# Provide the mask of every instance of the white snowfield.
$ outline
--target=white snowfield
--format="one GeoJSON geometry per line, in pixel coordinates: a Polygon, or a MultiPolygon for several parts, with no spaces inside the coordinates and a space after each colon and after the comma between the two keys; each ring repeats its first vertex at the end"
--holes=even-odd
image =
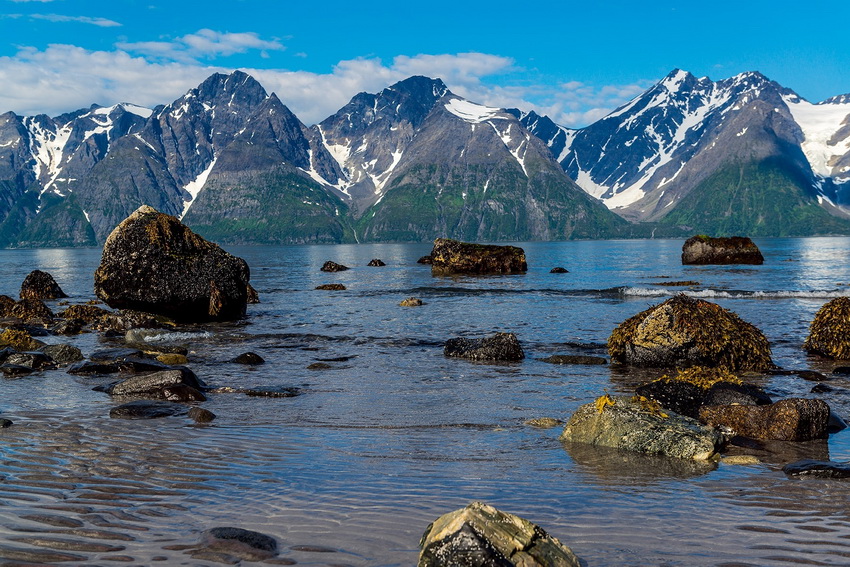
{"type": "MultiPolygon", "coordinates": [[[[784,99],[794,119],[803,131],[805,139],[801,146],[803,151],[811,166],[814,173],[823,177],[832,177],[843,172],[834,171],[831,161],[850,152],[850,135],[840,139],[834,139],[839,130],[850,123],[850,103],[829,103],[813,104],[800,98],[786,96],[784,99]]],[[[850,179],[845,175],[840,181],[844,181],[850,179]]]]}
{"type": "Polygon", "coordinates": [[[452,98],[445,106],[447,111],[469,123],[475,124],[484,122],[490,119],[498,117],[502,113],[501,109],[489,107],[473,103],[463,99],[457,98],[452,98]]]}

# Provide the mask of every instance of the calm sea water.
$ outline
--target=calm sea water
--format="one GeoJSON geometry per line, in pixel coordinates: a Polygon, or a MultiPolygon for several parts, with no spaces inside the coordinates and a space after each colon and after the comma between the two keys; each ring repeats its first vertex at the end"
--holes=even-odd
{"type": "MultiPolygon", "coordinates": [[[[0,415],[16,423],[0,433],[0,558],[54,562],[58,551],[76,556],[69,563],[214,565],[187,555],[180,547],[194,544],[204,529],[235,525],[277,537],[282,557],[304,565],[409,566],[417,562],[419,537],[435,518],[477,499],[532,520],[571,547],[590,567],[634,565],[701,566],[850,564],[850,483],[785,477],[783,464],[804,457],[850,461],[850,432],[812,443],[772,443],[733,452],[758,456],[758,465],[704,465],[560,444],[560,428],[541,430],[523,424],[532,417],[564,418],[605,391],[624,394],[660,373],[603,366],[554,366],[538,360],[553,354],[606,355],[604,344],[614,327],[630,316],[681,291],[716,302],[762,329],[772,344],[775,362],[783,368],[831,372],[836,363],[808,357],[800,348],[814,314],[829,298],[850,294],[850,238],[758,239],[765,265],[685,267],[680,264],[681,241],[619,241],[524,243],[530,272],[518,276],[437,278],[415,260],[431,251],[428,245],[362,245],[230,248],[249,263],[262,304],[250,306],[247,319],[235,324],[191,327],[161,338],[190,347],[190,366],[212,386],[254,387],[295,386],[304,393],[295,398],[251,398],[237,394],[214,394],[202,405],[219,416],[210,426],[196,426],[186,416],[131,422],[107,417],[117,402],[91,388],[114,378],[74,377],[59,369],[16,380],[0,379],[0,415]],[[451,337],[483,337],[497,331],[516,332],[528,357],[517,364],[481,364],[443,357],[443,344],[451,337]],[[260,354],[268,362],[251,368],[225,362],[246,350],[260,354]],[[329,259],[353,269],[331,275],[318,270],[329,259]],[[401,308],[398,302],[412,295],[425,301],[421,308],[401,308]],[[346,292],[316,291],[323,283],[344,283],[346,292]],[[663,283],[696,280],[700,285],[682,288],[663,283]],[[387,267],[366,267],[371,258],[381,258],[387,267]],[[568,274],[549,274],[554,265],[568,268],[568,274]],[[331,368],[308,369],[316,361],[331,368]]],[[[75,303],[90,300],[98,250],[1,250],[0,293],[16,296],[21,281],[32,268],[50,271],[75,303]]],[[[757,378],[774,397],[822,396],[838,414],[850,419],[848,380],[835,379],[830,394],[810,394],[813,384],[794,375],[757,378]]],[[[46,337],[47,342],[72,342],[86,354],[121,342],[89,333],[75,338],[46,337]]]]}

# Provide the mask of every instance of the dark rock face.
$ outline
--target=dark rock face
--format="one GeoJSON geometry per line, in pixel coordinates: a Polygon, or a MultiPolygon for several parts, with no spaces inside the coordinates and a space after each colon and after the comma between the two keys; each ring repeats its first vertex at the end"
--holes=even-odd
{"type": "Polygon", "coordinates": [[[140,400],[120,405],[115,407],[110,410],[109,415],[111,418],[134,419],[152,419],[177,415],[185,411],[182,406],[169,402],[161,402],[140,400]]]}
{"type": "Polygon", "coordinates": [[[524,352],[516,336],[512,333],[497,333],[490,337],[479,339],[454,338],[447,341],[444,350],[445,356],[484,361],[518,361],[524,359],[524,352]]]}
{"type": "Polygon", "coordinates": [[[330,261],[326,261],[320,270],[324,272],[335,272],[344,271],[349,269],[347,266],[330,261]]]}
{"type": "Polygon", "coordinates": [[[43,369],[53,366],[53,360],[47,355],[42,352],[22,352],[21,353],[11,354],[6,360],[7,364],[24,366],[33,369],[43,369]]]}
{"type": "Polygon", "coordinates": [[[235,363],[247,365],[256,365],[263,364],[265,361],[261,356],[255,353],[251,352],[247,352],[239,355],[230,361],[235,363]]]}
{"type": "Polygon", "coordinates": [[[21,299],[37,299],[41,300],[63,298],[67,296],[49,273],[38,270],[35,270],[28,274],[22,283],[20,291],[20,295],[21,299]]]}
{"type": "Polygon", "coordinates": [[[712,368],[724,368],[732,372],[749,370],[764,371],[773,368],[769,343],[761,331],[735,314],[715,304],[681,294],[631,317],[614,329],[608,341],[609,352],[613,362],[648,367],[679,367],[702,366],[712,368]]]}
{"type": "Polygon", "coordinates": [[[692,237],[685,242],[682,250],[682,265],[728,264],[740,264],[759,265],[763,264],[764,259],[760,251],[750,238],[744,237],[712,238],[701,234],[692,237]]]}
{"type": "Polygon", "coordinates": [[[809,459],[804,459],[783,466],[783,472],[791,476],[806,476],[822,478],[850,478],[850,463],[842,463],[831,461],[821,461],[809,459]]]}
{"type": "Polygon", "coordinates": [[[387,265],[382,261],[383,260],[378,259],[372,259],[368,264],[368,266],[373,267],[382,267],[387,265]]]}
{"type": "Polygon", "coordinates": [[[247,290],[247,304],[259,304],[260,300],[259,295],[256,289],[249,284],[248,283],[247,290]]]}
{"type": "Polygon", "coordinates": [[[71,365],[67,370],[67,373],[75,375],[113,374],[119,371],[117,363],[111,362],[80,361],[71,365]]]}
{"type": "MultiPolygon", "coordinates": [[[[810,332],[802,347],[808,352],[836,359],[850,359],[850,297],[838,297],[824,304],[817,313],[810,326],[810,332]]],[[[844,373],[843,369],[839,372],[840,367],[833,371],[837,374],[844,373]]]]}
{"type": "Polygon", "coordinates": [[[0,366],[0,371],[6,376],[10,377],[23,376],[31,373],[35,371],[32,367],[27,366],[5,363],[0,366]]]}
{"type": "Polygon", "coordinates": [[[216,245],[198,236],[174,217],[160,213],[148,206],[142,206],[122,222],[110,235],[105,243],[101,263],[95,274],[95,294],[112,308],[131,309],[168,316],[182,322],[221,321],[238,319],[244,316],[246,311],[249,269],[245,261],[229,254],[216,245]]]}
{"type": "Polygon", "coordinates": [[[764,440],[801,441],[826,438],[830,415],[830,407],[822,400],[790,398],[769,405],[751,406],[738,405],[720,406],[705,406],[700,409],[700,420],[713,427],[722,427],[741,437],[764,440]]]}
{"type": "Polygon", "coordinates": [[[474,502],[465,508],[443,515],[429,526],[420,541],[421,551],[417,567],[473,566],[478,567],[578,567],[581,563],[570,549],[537,525],[520,517],[500,511],[493,507],[480,502],[474,502]]]}
{"type": "Polygon", "coordinates": [[[466,274],[506,274],[523,273],[527,271],[527,265],[524,250],[518,247],[510,246],[483,245],[442,238],[435,239],[431,255],[432,274],[437,275],[466,274]]]}
{"type": "Polygon", "coordinates": [[[640,386],[636,389],[636,394],[658,402],[664,408],[694,419],[699,419],[699,409],[705,405],[730,405],[737,404],[750,406],[757,405],[766,405],[772,402],[769,396],[756,386],[748,384],[737,384],[729,382],[717,382],[708,388],[704,388],[696,384],[681,379],[659,379],[640,386]]]}

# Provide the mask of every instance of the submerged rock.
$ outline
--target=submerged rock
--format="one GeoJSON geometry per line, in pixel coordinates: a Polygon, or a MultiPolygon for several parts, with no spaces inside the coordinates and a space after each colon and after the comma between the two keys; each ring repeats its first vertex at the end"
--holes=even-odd
{"type": "Polygon", "coordinates": [[[232,527],[217,527],[207,530],[202,534],[200,547],[207,550],[224,553],[244,561],[263,561],[275,557],[278,553],[277,541],[272,537],[258,532],[232,527]]]}
{"type": "Polygon", "coordinates": [[[421,306],[424,304],[422,300],[414,297],[410,297],[401,301],[399,305],[403,307],[412,307],[421,306]]]}
{"type": "Polygon", "coordinates": [[[773,368],[769,343],[761,331],[735,314],[713,303],[680,294],[658,305],[652,307],[628,319],[615,328],[608,341],[609,354],[614,362],[647,367],[680,367],[699,366],[724,368],[732,372],[749,370],[764,371],[773,368]]]}
{"type": "Polygon", "coordinates": [[[50,274],[39,270],[34,270],[28,274],[22,283],[20,291],[20,295],[21,299],[36,299],[40,300],[51,299],[55,299],[68,297],[50,274]]]}
{"type": "Polygon", "coordinates": [[[347,289],[345,285],[337,283],[332,284],[323,284],[316,286],[316,290],[340,291],[343,291],[347,289]]]}
{"type": "Polygon", "coordinates": [[[580,561],[570,549],[540,527],[525,519],[499,510],[482,502],[474,502],[464,508],[444,515],[428,526],[419,544],[421,549],[417,567],[446,567],[450,566],[491,567],[580,567],[580,561]]]}
{"type": "Polygon", "coordinates": [[[738,264],[759,265],[763,264],[764,259],[758,247],[747,237],[714,238],[703,235],[699,235],[689,238],[684,244],[682,250],[682,265],[728,264],[738,264]]]}
{"type": "MultiPolygon", "coordinates": [[[[809,336],[805,340],[803,348],[808,352],[836,359],[850,359],[850,297],[838,297],[824,304],[817,312],[810,326],[809,336]]],[[[839,373],[837,368],[833,373],[839,373]]]]}
{"type": "Polygon", "coordinates": [[[567,269],[562,267],[555,267],[550,270],[550,273],[557,274],[569,273],[567,269]]]}
{"type": "Polygon", "coordinates": [[[497,333],[493,336],[481,339],[452,338],[447,341],[444,348],[444,356],[484,361],[518,361],[524,358],[524,352],[516,336],[512,333],[497,333]]]}
{"type": "Polygon", "coordinates": [[[255,353],[251,352],[247,352],[239,355],[230,361],[237,364],[251,365],[256,365],[263,364],[265,361],[261,356],[255,353]]]}
{"type": "Polygon", "coordinates": [[[809,459],[805,459],[784,465],[783,469],[784,473],[791,476],[808,476],[822,478],[850,478],[850,463],[843,463],[831,461],[821,461],[809,459]]]}
{"type": "Polygon", "coordinates": [[[672,412],[662,411],[658,404],[638,397],[632,398],[623,396],[611,397],[606,394],[594,402],[581,406],[568,421],[560,437],[562,441],[583,443],[629,451],[695,460],[707,460],[719,451],[722,440],[721,435],[713,428],[704,426],[695,420],[672,412]]]}
{"type": "Polygon", "coordinates": [[[111,418],[134,419],[152,419],[173,416],[185,412],[184,406],[169,402],[162,402],[143,400],[139,400],[120,405],[115,407],[110,410],[109,415],[111,418]]]}
{"type": "Polygon", "coordinates": [[[527,264],[525,254],[522,248],[511,246],[486,245],[471,243],[467,243],[438,237],[435,241],[431,256],[432,274],[437,275],[468,274],[508,274],[523,273],[527,271],[527,264]]]}
{"type": "Polygon", "coordinates": [[[539,360],[552,364],[565,365],[602,365],[607,364],[607,360],[605,358],[592,356],[580,355],[553,355],[539,360]]]}
{"type": "Polygon", "coordinates": [[[189,409],[188,416],[192,419],[197,423],[208,423],[213,421],[217,416],[212,412],[203,408],[194,407],[189,409]]]}
{"type": "Polygon", "coordinates": [[[246,261],[229,254],[216,245],[198,236],[176,218],[159,212],[148,206],[142,206],[116,227],[106,240],[100,265],[95,273],[95,294],[109,306],[116,309],[129,309],[168,316],[183,322],[219,321],[239,319],[245,315],[250,274],[246,261]]]}
{"type": "Polygon", "coordinates": [[[730,434],[759,440],[802,441],[827,438],[830,418],[830,409],[827,403],[818,399],[789,398],[769,405],[750,406],[738,405],[712,406],[703,406],[699,411],[700,420],[713,427],[721,427],[730,434]]]}
{"type": "Polygon", "coordinates": [[[344,271],[349,269],[347,266],[330,261],[326,261],[323,265],[320,270],[324,272],[335,272],[344,271]]]}

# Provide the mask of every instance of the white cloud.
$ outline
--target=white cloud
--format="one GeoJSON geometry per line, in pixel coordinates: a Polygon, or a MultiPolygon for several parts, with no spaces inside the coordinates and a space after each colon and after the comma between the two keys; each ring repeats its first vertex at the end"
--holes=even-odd
{"type": "Polygon", "coordinates": [[[34,19],[39,19],[54,22],[58,22],[62,23],[66,22],[90,24],[100,27],[118,27],[123,24],[105,18],[81,16],[71,16],[56,14],[31,14],[26,17],[34,19]]]}
{"type": "MultiPolygon", "coordinates": [[[[109,105],[119,102],[131,102],[150,107],[171,102],[215,72],[230,73],[232,68],[203,64],[204,58],[253,50],[284,49],[278,40],[266,40],[252,33],[238,34],[201,30],[173,42],[165,41],[124,44],[111,51],[93,51],[71,45],[50,45],[45,49],[23,48],[15,55],[0,58],[0,112],[11,110],[22,115],[46,114],[55,115],[89,106],[93,103],[109,105]],[[180,57],[173,58],[175,45],[180,47],[180,57]]],[[[498,107],[515,107],[548,115],[560,125],[580,127],[595,121],[644,90],[649,84],[598,87],[574,81],[548,86],[528,86],[521,84],[523,73],[510,58],[480,53],[398,56],[388,64],[374,57],[340,61],[327,73],[273,69],[241,69],[253,76],[270,92],[276,92],[282,101],[306,124],[316,123],[337,111],[359,92],[375,92],[415,74],[441,78],[453,92],[475,102],[498,107]],[[501,83],[520,83],[496,85],[486,82],[498,74],[501,83]]]]}

